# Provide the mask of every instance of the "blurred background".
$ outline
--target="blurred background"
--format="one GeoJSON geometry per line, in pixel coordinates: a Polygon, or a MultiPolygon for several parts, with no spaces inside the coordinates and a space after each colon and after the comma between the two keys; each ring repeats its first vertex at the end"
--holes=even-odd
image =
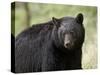
{"type": "Polygon", "coordinates": [[[41,3],[32,3],[18,2],[14,2],[16,3],[12,3],[11,14],[12,15],[11,20],[12,20],[11,29],[12,34],[16,36],[15,37],[21,32],[25,29],[33,25],[34,24],[46,22],[52,19],[52,17],[60,18],[66,16],[70,16],[74,17],[79,13],[83,13],[84,17],[84,23],[83,21],[84,25],[86,34],[85,35],[85,40],[82,51],[83,51],[82,58],[82,65],[83,69],[92,69],[97,68],[97,7],[90,6],[86,6],[70,5],[54,4],[49,4],[45,3],[47,4],[41,3]]]}

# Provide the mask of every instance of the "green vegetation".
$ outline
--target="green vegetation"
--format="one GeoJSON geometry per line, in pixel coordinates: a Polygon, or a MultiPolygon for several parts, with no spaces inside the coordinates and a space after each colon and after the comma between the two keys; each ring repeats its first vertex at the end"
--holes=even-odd
{"type": "MultiPolygon", "coordinates": [[[[23,4],[26,4],[24,3],[17,2],[15,8],[15,36],[17,36],[21,31],[34,24],[39,23],[45,22],[51,20],[52,17],[56,17],[58,18],[66,16],[73,16],[73,17],[77,15],[79,13],[83,13],[84,17],[84,21],[85,31],[86,32],[85,37],[85,42],[83,46],[83,51],[82,62],[82,66],[84,69],[97,68],[97,9],[96,7],[86,6],[81,6],[71,5],[67,5],[51,4],[35,3],[28,3],[27,2],[29,11],[28,14],[29,12],[30,24],[28,25],[26,25],[28,20],[27,21],[27,17],[26,15],[27,11],[24,6],[23,4]]],[[[12,33],[14,33],[13,30],[12,33]]],[[[12,21],[14,21],[13,19],[12,21]]]]}

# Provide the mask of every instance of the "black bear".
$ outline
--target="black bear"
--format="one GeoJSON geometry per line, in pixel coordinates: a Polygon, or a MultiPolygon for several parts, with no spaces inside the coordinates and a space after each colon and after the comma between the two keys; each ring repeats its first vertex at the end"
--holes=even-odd
{"type": "Polygon", "coordinates": [[[65,17],[58,19],[53,17],[51,21],[48,22],[35,25],[25,30],[16,37],[15,44],[15,71],[16,73],[31,72],[51,71],[67,70],[82,69],[81,58],[82,60],[82,47],[84,40],[85,34],[85,30],[83,24],[83,15],[84,14],[80,13],[75,17],[65,17]]]}

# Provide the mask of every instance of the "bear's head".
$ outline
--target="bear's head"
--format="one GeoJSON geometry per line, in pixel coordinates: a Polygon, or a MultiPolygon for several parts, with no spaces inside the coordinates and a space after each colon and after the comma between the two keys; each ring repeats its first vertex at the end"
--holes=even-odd
{"type": "Polygon", "coordinates": [[[52,21],[55,27],[54,31],[55,29],[56,33],[55,35],[57,37],[55,39],[58,45],[62,46],[67,49],[70,50],[81,48],[84,41],[85,33],[84,27],[83,24],[83,16],[80,12],[75,18],[71,17],[64,17],[60,19],[54,18],[53,16],[52,21]]]}

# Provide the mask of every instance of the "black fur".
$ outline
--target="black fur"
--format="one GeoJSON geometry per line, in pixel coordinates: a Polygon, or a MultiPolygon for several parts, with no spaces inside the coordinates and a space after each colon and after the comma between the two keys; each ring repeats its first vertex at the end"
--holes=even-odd
{"type": "MultiPolygon", "coordinates": [[[[15,46],[15,71],[16,73],[31,72],[51,71],[63,70],[67,70],[82,69],[81,64],[82,50],[81,50],[83,42],[84,42],[84,34],[85,34],[83,25],[81,24],[82,23],[82,20],[81,18],[82,16],[83,18],[82,14],[81,17],[77,17],[75,18],[69,17],[64,17],[60,19],[57,19],[53,18],[53,20],[46,23],[38,24],[31,27],[25,30],[20,34],[16,37],[15,46]],[[64,35],[63,35],[66,31],[66,34],[71,31],[72,30],[73,30],[75,34],[75,37],[76,41],[74,43],[76,44],[70,49],[65,48],[63,44],[64,42],[64,35]],[[62,33],[63,28],[62,25],[63,27],[66,23],[66,26],[63,34],[63,31],[62,33]],[[81,22],[81,23],[79,22],[80,18],[81,19],[81,22]],[[79,19],[75,19],[77,18],[78,18],[79,19]]],[[[73,36],[71,40],[75,40],[73,38],[73,36]]],[[[72,36],[71,32],[70,35],[72,36]]]]}

